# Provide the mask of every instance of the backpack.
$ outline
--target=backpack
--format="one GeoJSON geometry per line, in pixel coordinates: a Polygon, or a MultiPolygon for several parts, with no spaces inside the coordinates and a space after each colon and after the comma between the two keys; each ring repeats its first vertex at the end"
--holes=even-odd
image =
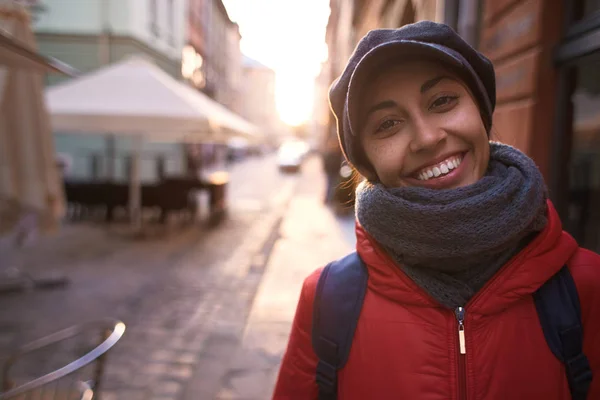
{"type": "MultiPolygon", "coordinates": [[[[368,273],[365,265],[356,252],[354,252],[329,264],[323,269],[316,288],[313,313],[312,342],[313,348],[319,360],[316,371],[316,380],[319,390],[319,400],[335,400],[337,396],[337,373],[347,361],[367,287],[368,273]]],[[[583,353],[583,338],[579,298],[575,283],[566,265],[533,294],[534,300],[545,338],[552,352],[565,366],[572,400],[585,400],[592,380],[592,372],[587,358],[583,353]]]]}

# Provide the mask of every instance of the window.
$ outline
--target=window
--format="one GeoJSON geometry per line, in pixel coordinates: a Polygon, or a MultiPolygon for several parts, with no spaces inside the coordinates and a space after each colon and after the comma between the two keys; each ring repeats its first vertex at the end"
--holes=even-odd
{"type": "Polygon", "coordinates": [[[600,204],[600,51],[578,60],[574,68],[575,87],[571,99],[573,109],[571,126],[572,132],[571,141],[570,160],[568,170],[568,206],[566,214],[566,227],[581,245],[594,251],[600,251],[600,208],[596,205],[600,204]]]}
{"type": "Polygon", "coordinates": [[[173,46],[175,46],[175,11],[174,6],[175,8],[174,0],[168,0],[168,37],[169,43],[173,46]]]}
{"type": "Polygon", "coordinates": [[[600,201],[600,21],[600,0],[586,0],[576,1],[564,0],[566,8],[566,29],[563,41],[558,47],[554,56],[559,68],[559,88],[557,105],[556,132],[553,145],[554,153],[551,187],[551,196],[561,215],[565,229],[574,236],[580,245],[596,252],[600,252],[600,208],[596,206],[600,201]]]}
{"type": "Polygon", "coordinates": [[[585,0],[584,4],[583,5],[583,16],[588,16],[598,12],[600,12],[600,0],[585,0]]]}
{"type": "Polygon", "coordinates": [[[150,24],[149,28],[153,35],[158,37],[159,35],[158,22],[158,17],[157,0],[149,0],[149,18],[150,24]]]}

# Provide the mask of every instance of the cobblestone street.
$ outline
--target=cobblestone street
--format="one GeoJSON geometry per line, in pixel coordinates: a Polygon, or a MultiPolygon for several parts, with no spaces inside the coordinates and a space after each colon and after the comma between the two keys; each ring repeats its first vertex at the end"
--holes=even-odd
{"type": "Polygon", "coordinates": [[[297,181],[298,177],[280,175],[275,165],[274,156],[248,160],[231,168],[230,215],[219,227],[211,229],[196,226],[173,232],[167,237],[135,241],[110,234],[105,228],[88,224],[66,225],[58,235],[43,238],[17,257],[17,263],[33,274],[51,270],[67,274],[72,282],[67,288],[2,295],[0,318],[0,355],[5,355],[16,346],[71,325],[103,317],[113,317],[123,320],[127,326],[126,334],[110,354],[103,389],[105,399],[173,399],[180,395],[183,384],[191,377],[196,361],[203,351],[223,345],[223,335],[216,343],[211,334],[215,332],[225,332],[233,342],[243,329],[265,263],[268,248],[297,181]]]}
{"type": "MultiPolygon", "coordinates": [[[[349,251],[353,245],[353,217],[338,219],[322,205],[324,181],[319,157],[310,158],[299,175],[279,175],[272,156],[240,163],[231,168],[230,215],[218,228],[194,227],[172,232],[169,236],[136,241],[109,234],[103,228],[88,224],[66,225],[57,236],[44,238],[16,259],[33,274],[50,269],[67,274],[72,281],[68,288],[1,295],[0,354],[4,355],[18,345],[71,325],[104,317],[113,317],[124,321],[127,327],[124,337],[109,354],[102,394],[104,400],[176,399],[181,400],[226,399],[269,399],[286,341],[301,284],[306,275],[326,262],[349,251]]],[[[58,358],[54,353],[24,364],[25,368],[45,370],[62,365],[74,350],[68,349],[58,358]]]]}

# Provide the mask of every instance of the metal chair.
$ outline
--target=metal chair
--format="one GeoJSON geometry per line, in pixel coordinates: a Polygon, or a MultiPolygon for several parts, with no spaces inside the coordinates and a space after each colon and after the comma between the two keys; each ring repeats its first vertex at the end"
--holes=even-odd
{"type": "Polygon", "coordinates": [[[47,400],[98,400],[105,366],[106,354],[121,338],[125,330],[125,324],[117,320],[109,319],[104,319],[70,327],[25,345],[12,354],[2,368],[3,386],[3,392],[0,392],[0,400],[42,399],[47,400]],[[21,384],[17,385],[10,373],[13,366],[30,354],[67,340],[90,333],[100,334],[100,343],[84,355],[62,367],[42,376],[21,384]],[[91,379],[83,380],[81,372],[83,368],[94,363],[91,379]]]}

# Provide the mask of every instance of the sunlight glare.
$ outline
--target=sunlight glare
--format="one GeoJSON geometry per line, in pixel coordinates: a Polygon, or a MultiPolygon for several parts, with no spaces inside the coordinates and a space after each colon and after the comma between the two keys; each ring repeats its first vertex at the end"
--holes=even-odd
{"type": "Polygon", "coordinates": [[[243,53],[273,69],[276,74],[276,106],[283,122],[292,125],[302,124],[312,117],[314,97],[314,82],[320,71],[321,65],[327,58],[327,47],[325,41],[325,30],[330,11],[328,0],[223,0],[231,18],[239,24],[242,38],[241,49],[243,53]]]}
{"type": "Polygon", "coordinates": [[[276,100],[277,110],[283,122],[292,126],[297,126],[306,122],[311,117],[312,111],[314,92],[314,87],[311,80],[299,79],[295,74],[278,74],[276,88],[276,100]]]}

